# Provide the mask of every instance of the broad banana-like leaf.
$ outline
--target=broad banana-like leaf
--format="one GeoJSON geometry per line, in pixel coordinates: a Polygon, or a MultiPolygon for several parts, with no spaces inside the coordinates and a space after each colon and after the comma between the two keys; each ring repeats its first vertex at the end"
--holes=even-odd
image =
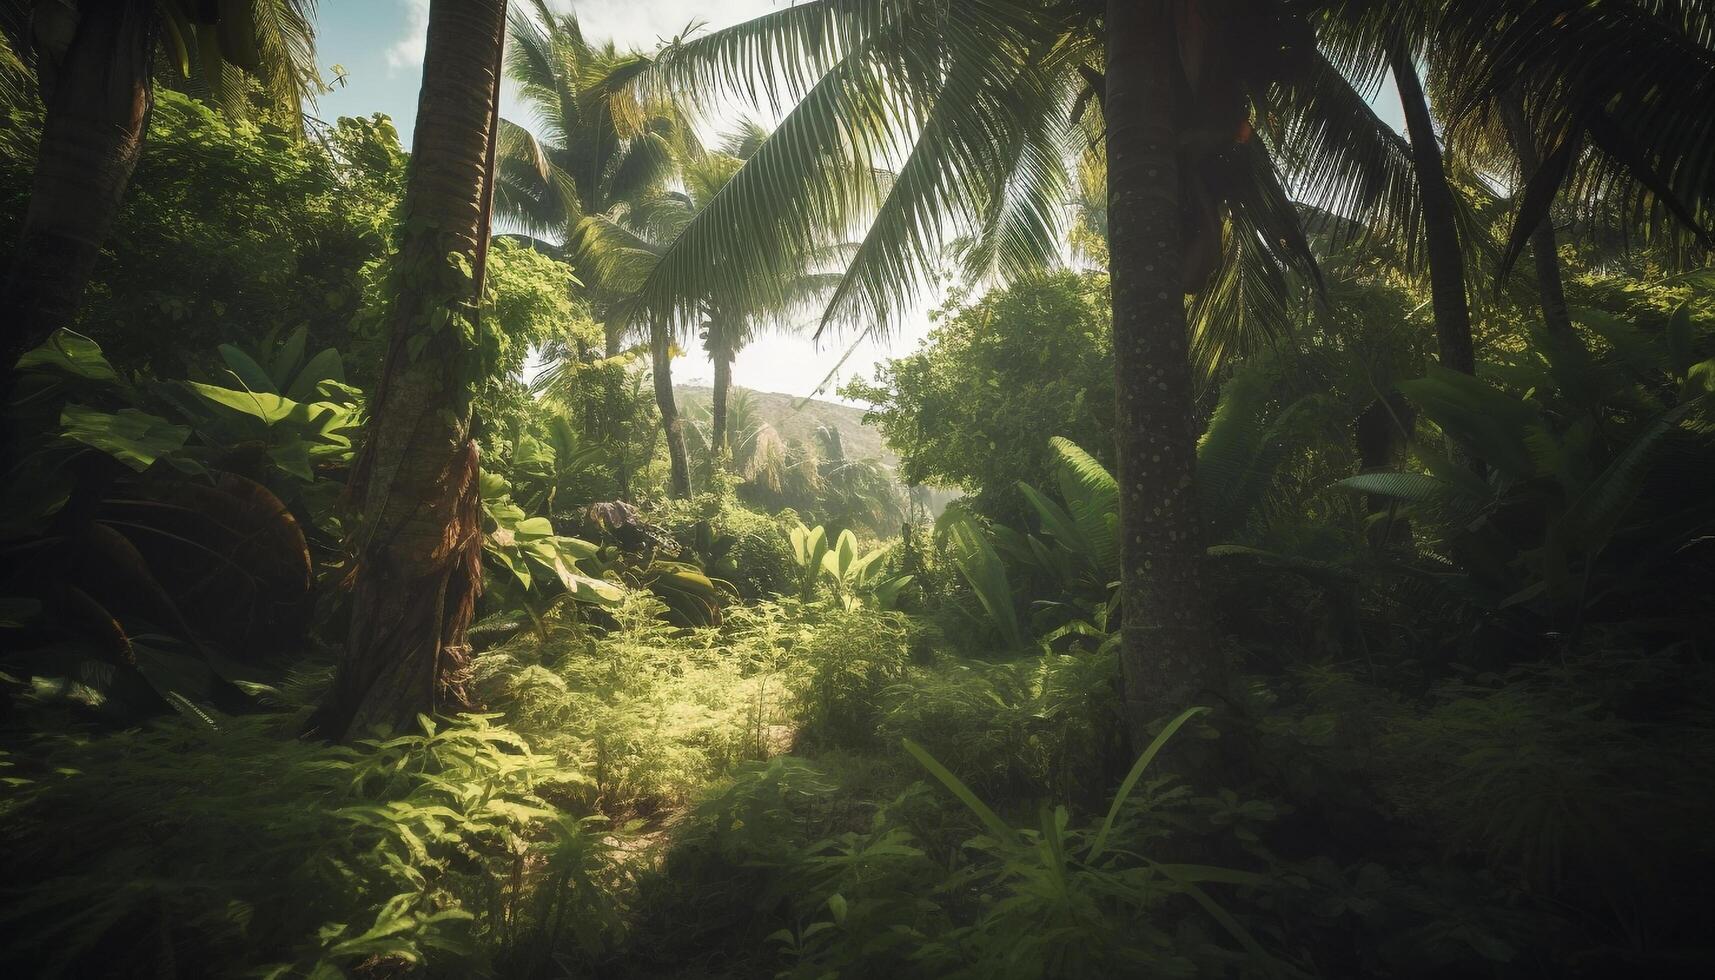
{"type": "Polygon", "coordinates": [[[565,589],[575,600],[600,605],[615,605],[624,598],[624,589],[612,582],[579,572],[576,563],[588,554],[578,546],[588,544],[571,538],[554,536],[533,542],[522,549],[525,555],[548,569],[565,589]]]}
{"type": "Polygon", "coordinates": [[[790,535],[796,560],[801,569],[799,588],[801,600],[808,602],[815,598],[816,582],[822,573],[824,559],[828,552],[825,528],[819,526],[812,529],[800,525],[790,530],[790,535]]]}
{"type": "Polygon", "coordinates": [[[88,380],[113,382],[119,377],[94,340],[64,328],[58,330],[42,345],[22,355],[15,366],[20,371],[38,368],[49,368],[88,380]]]}
{"type": "Polygon", "coordinates": [[[720,625],[721,617],[722,593],[716,582],[691,565],[675,562],[655,561],[645,571],[640,581],[668,606],[668,618],[679,626],[697,627],[720,625]]]}
{"type": "Polygon", "coordinates": [[[1625,513],[1642,490],[1650,466],[1664,443],[1677,428],[1679,422],[1697,403],[1693,401],[1684,403],[1650,421],[1632,442],[1572,500],[1557,530],[1566,544],[1592,554],[1601,551],[1618,528],[1625,513]]]}
{"type": "Polygon", "coordinates": [[[872,592],[877,608],[884,610],[889,610],[893,608],[901,591],[914,580],[914,575],[906,574],[882,581],[873,588],[872,592]]]}
{"type": "Polygon", "coordinates": [[[343,359],[336,348],[327,348],[317,354],[299,369],[288,385],[282,389],[288,398],[301,402],[319,401],[322,397],[321,386],[324,382],[344,383],[343,359]]]}
{"type": "Polygon", "coordinates": [[[972,588],[980,603],[1007,643],[1014,648],[1024,646],[1024,640],[1014,607],[1010,583],[1003,564],[982,532],[965,515],[956,515],[946,525],[946,538],[953,561],[972,588]]]}
{"type": "Polygon", "coordinates": [[[308,426],[321,425],[329,413],[343,407],[328,403],[301,403],[271,392],[254,390],[238,390],[195,382],[185,381],[184,385],[209,402],[234,410],[257,419],[270,426],[287,421],[308,426]]]}
{"type": "Polygon", "coordinates": [[[863,589],[868,587],[870,581],[881,568],[880,561],[887,553],[887,548],[878,548],[854,561],[846,573],[845,580],[848,586],[854,589],[863,589]]]}
{"type": "Polygon", "coordinates": [[[855,535],[848,529],[841,532],[834,549],[837,567],[836,576],[843,581],[847,578],[857,557],[857,543],[855,535]]]}
{"type": "Polygon", "coordinates": [[[307,329],[301,325],[291,333],[269,362],[268,371],[275,392],[284,393],[291,387],[303,363],[307,339],[307,329]]]}
{"type": "Polygon", "coordinates": [[[71,402],[63,407],[60,420],[61,433],[64,437],[103,451],[137,472],[145,471],[159,458],[181,449],[190,435],[190,428],[172,424],[157,416],[136,409],[126,408],[111,414],[71,402]]]}
{"type": "Polygon", "coordinates": [[[218,350],[230,371],[243,387],[253,392],[279,395],[279,390],[273,377],[267,370],[246,352],[231,343],[219,345],[218,350]]]}

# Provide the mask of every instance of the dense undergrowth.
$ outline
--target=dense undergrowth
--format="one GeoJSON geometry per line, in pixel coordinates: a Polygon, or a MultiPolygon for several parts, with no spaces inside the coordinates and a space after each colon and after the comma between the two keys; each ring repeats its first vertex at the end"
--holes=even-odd
{"type": "Polygon", "coordinates": [[[1176,82],[1178,165],[1106,169],[1106,126],[1108,61],[1142,50],[1104,35],[1133,3],[808,3],[730,35],[678,38],[654,58],[597,41],[550,4],[430,3],[441,73],[500,63],[551,138],[515,127],[476,140],[477,100],[424,98],[433,154],[460,129],[471,159],[424,183],[472,228],[437,227],[407,189],[421,175],[386,116],[321,123],[256,69],[297,49],[313,82],[313,32],[234,20],[300,3],[135,3],[158,35],[129,74],[142,160],[106,193],[42,195],[114,138],[48,91],[96,74],[64,45],[108,22],[92,3],[0,3],[0,234],[30,242],[46,219],[85,225],[76,261],[31,268],[82,299],[38,316],[0,386],[0,974],[20,977],[513,978],[1380,978],[1705,977],[1715,959],[1715,668],[1715,274],[1710,273],[1709,132],[1693,96],[1715,78],[1710,26],[1685,3],[1273,4],[1179,3],[1176,82]],[[767,421],[731,377],[741,351],[803,311],[885,325],[916,285],[952,288],[920,348],[846,385],[899,463],[848,453],[847,429],[767,421]],[[773,136],[748,122],[714,148],[651,74],[723,50],[728,85],[753,57],[794,83],[833,69],[773,136]],[[1138,239],[1138,203],[1174,202],[1185,238],[1108,267],[1108,201],[1138,239]],[[1409,42],[1429,67],[1416,128],[1388,130],[1353,72],[1418,83],[1409,42]],[[378,463],[375,435],[401,401],[438,435],[378,463]],[[700,344],[716,377],[706,405],[676,405],[672,362],[700,344]],[[446,54],[478,35],[443,24],[484,11],[510,47],[446,54]],[[372,522],[408,496],[415,532],[388,537],[372,522]],[[345,694],[394,723],[330,722],[345,694]],[[1146,345],[1187,362],[1115,373],[1146,345]],[[843,241],[873,204],[885,217],[861,244],[843,241]]]}
{"type": "Polygon", "coordinates": [[[1701,886],[1689,869],[1710,856],[1693,817],[1709,792],[1711,710],[1707,672],[1664,657],[1594,658],[1459,678],[1406,698],[1363,667],[1328,665],[1252,682],[1233,728],[1219,732],[1193,717],[1171,738],[1243,741],[1260,766],[1211,784],[1149,765],[1137,779],[1114,734],[1115,663],[1107,653],[1025,655],[989,663],[949,651],[936,623],[899,614],[783,601],[734,610],[720,626],[688,634],[662,623],[650,598],[627,601],[607,629],[552,619],[546,644],[529,631],[477,658],[474,681],[492,713],[423,723],[420,731],[337,747],[292,738],[327,674],[309,667],[266,695],[275,710],[246,716],[173,717],[124,733],[96,733],[38,714],[35,734],[6,748],[7,933],[28,938],[8,954],[32,974],[101,975],[116,960],[182,975],[389,976],[411,966],[445,976],[1092,976],[1430,975],[1524,968],[1545,949],[1598,974],[1624,946],[1688,935],[1701,886]],[[1600,896],[1607,908],[1568,908],[1566,894],[1600,896]]]}

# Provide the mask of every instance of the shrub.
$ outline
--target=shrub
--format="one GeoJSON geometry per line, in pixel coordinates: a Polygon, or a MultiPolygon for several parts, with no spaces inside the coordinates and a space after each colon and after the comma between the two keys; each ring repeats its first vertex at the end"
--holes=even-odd
{"type": "Polygon", "coordinates": [[[214,727],[180,719],[101,737],[59,732],[34,736],[11,758],[10,796],[0,810],[0,825],[9,843],[4,855],[6,957],[15,976],[108,975],[116,962],[132,964],[123,972],[175,974],[177,950],[192,950],[197,974],[337,975],[356,965],[407,967],[434,956],[438,965],[477,971],[494,941],[588,958],[618,933],[608,846],[595,825],[544,803],[537,790],[566,774],[489,716],[468,716],[445,726],[424,719],[421,732],[336,748],[283,737],[269,718],[227,718],[214,727]]]}
{"type": "Polygon", "coordinates": [[[1083,799],[1103,788],[1122,744],[1117,701],[1117,667],[1112,653],[1075,656],[1053,655],[1001,664],[945,659],[929,667],[915,669],[885,692],[888,704],[878,723],[883,743],[896,745],[902,737],[921,744],[982,795],[1010,799],[1083,799]]]}
{"type": "Polygon", "coordinates": [[[793,593],[796,571],[787,532],[794,522],[789,515],[772,516],[747,508],[729,494],[704,493],[687,502],[669,502],[659,516],[666,529],[680,545],[688,550],[687,559],[698,563],[709,576],[731,583],[745,600],[755,601],[793,593]]]}

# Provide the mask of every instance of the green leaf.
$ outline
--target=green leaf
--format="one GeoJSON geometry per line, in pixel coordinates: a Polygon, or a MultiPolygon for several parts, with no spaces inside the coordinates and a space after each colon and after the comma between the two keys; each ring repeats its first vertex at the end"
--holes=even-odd
{"type": "Polygon", "coordinates": [[[310,453],[312,444],[300,438],[292,437],[285,441],[270,447],[268,453],[271,460],[284,471],[305,481],[313,481],[315,477],[311,466],[310,453]]]}
{"type": "Polygon", "coordinates": [[[288,337],[272,360],[269,367],[269,375],[273,385],[272,390],[283,393],[289,388],[303,361],[307,339],[307,328],[299,325],[288,337]]]}
{"type": "Polygon", "coordinates": [[[239,390],[186,381],[185,385],[205,400],[255,418],[270,426],[289,419],[309,423],[319,413],[314,408],[265,390],[239,390]]]}
{"type": "Polygon", "coordinates": [[[220,344],[218,350],[233,375],[238,379],[242,386],[254,392],[264,392],[278,394],[278,389],[271,375],[246,352],[232,344],[220,344]]]}
{"type": "Polygon", "coordinates": [[[1129,797],[1143,773],[1169,739],[1186,723],[1193,717],[1209,711],[1208,707],[1197,706],[1184,710],[1164,727],[1140,756],[1123,782],[1096,837],[1086,860],[1092,862],[1104,851],[1108,838],[1125,802],[1129,797]]]}
{"type": "Polygon", "coordinates": [[[100,381],[118,381],[118,375],[104,356],[99,346],[90,338],[63,328],[55,331],[46,342],[21,356],[16,365],[20,371],[36,368],[49,368],[86,379],[100,381]]]}
{"type": "Polygon", "coordinates": [[[514,524],[512,529],[520,542],[554,537],[554,530],[551,522],[548,518],[539,516],[524,519],[514,524]]]}
{"type": "Polygon", "coordinates": [[[1024,636],[1014,607],[1010,583],[1004,565],[986,538],[966,515],[950,511],[944,516],[949,552],[955,565],[971,586],[979,601],[1010,647],[1024,646],[1024,636]]]}
{"type": "Polygon", "coordinates": [[[328,348],[315,355],[299,370],[286,391],[287,397],[295,401],[306,402],[318,400],[321,396],[319,386],[324,380],[344,384],[345,380],[342,357],[337,349],[328,348]]]}
{"type": "Polygon", "coordinates": [[[1006,824],[961,781],[925,750],[910,739],[902,739],[902,745],[925,769],[945,786],[978,817],[995,841],[1004,846],[1018,846],[1018,833],[1006,824]]]}
{"type": "Polygon", "coordinates": [[[1337,481],[1336,486],[1362,493],[1414,502],[1432,501],[1446,494],[1451,488],[1441,480],[1431,475],[1409,472],[1378,472],[1358,475],[1337,481]]]}
{"type": "Polygon", "coordinates": [[[74,403],[63,406],[60,421],[63,436],[105,452],[138,472],[145,470],[159,458],[181,449],[192,431],[187,427],[172,424],[157,416],[134,409],[122,409],[114,415],[74,403]]]}

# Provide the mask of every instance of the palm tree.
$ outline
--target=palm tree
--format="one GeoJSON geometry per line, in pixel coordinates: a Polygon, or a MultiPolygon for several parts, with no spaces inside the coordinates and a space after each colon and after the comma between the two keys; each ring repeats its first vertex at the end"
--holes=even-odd
{"type": "Polygon", "coordinates": [[[974,280],[1006,278],[1059,260],[1065,199],[1096,114],[1106,123],[1107,189],[1121,433],[1128,723],[1134,738],[1145,738],[1150,723],[1194,699],[1215,673],[1197,582],[1201,538],[1193,480],[1193,398],[1183,294],[1219,292],[1230,299],[1284,287],[1283,266],[1315,275],[1298,215],[1277,177],[1273,160],[1312,161],[1365,217],[1382,214],[1404,221],[1413,209],[1397,140],[1314,50],[1308,29],[1277,3],[1261,0],[1241,12],[1211,4],[1121,0],[1106,4],[1028,0],[824,0],[797,5],[666,49],[654,77],[680,90],[710,94],[731,88],[777,106],[797,99],[777,129],[666,250],[639,288],[636,303],[686,322],[716,281],[728,302],[762,310],[781,304],[788,271],[859,224],[867,227],[825,309],[821,324],[882,331],[924,286],[946,245],[962,238],[964,273],[974,280]]]}
{"type": "Polygon", "coordinates": [[[1474,163],[1493,163],[1495,145],[1504,144],[1518,160],[1518,209],[1500,266],[1502,275],[1531,242],[1544,318],[1553,334],[1570,332],[1549,210],[1565,190],[1593,216],[1605,211],[1649,234],[1690,232],[1705,252],[1715,249],[1710,195],[1715,192],[1715,122],[1706,108],[1715,94],[1715,19],[1708,5],[1639,0],[1586,5],[1565,0],[1439,0],[1385,5],[1353,0],[1326,3],[1321,33],[1343,71],[1361,87],[1373,86],[1383,72],[1393,75],[1401,95],[1421,187],[1434,310],[1443,363],[1460,368],[1471,345],[1461,249],[1470,253],[1472,227],[1453,214],[1430,109],[1415,65],[1426,63],[1446,129],[1462,152],[1476,151],[1474,163]]]}
{"type": "MultiPolygon", "coordinates": [[[[584,217],[576,230],[573,250],[579,255],[588,280],[611,297],[627,296],[679,234],[699,205],[688,193],[670,190],[633,203],[617,204],[606,213],[584,217]]],[[[669,457],[669,493],[679,499],[690,495],[690,468],[683,421],[678,410],[671,375],[672,335],[664,316],[648,316],[652,379],[669,457]]],[[[627,312],[610,313],[609,323],[622,328],[630,320],[627,312]]]]}
{"type": "MultiPolygon", "coordinates": [[[[759,143],[753,126],[728,138],[724,146],[733,150],[706,153],[683,164],[680,173],[685,190],[657,194],[633,204],[618,204],[606,213],[585,218],[575,234],[574,251],[581,257],[591,281],[611,297],[625,297],[615,303],[609,322],[622,326],[638,307],[634,301],[638,284],[643,282],[685,229],[743,165],[742,156],[759,143]]],[[[836,275],[796,269],[783,273],[784,285],[777,291],[781,305],[769,311],[746,307],[742,299],[734,300],[719,279],[711,280],[693,311],[702,318],[702,334],[716,371],[711,404],[710,447],[719,466],[727,455],[727,405],[733,359],[763,325],[781,322],[805,301],[832,288],[839,281],[836,275]]],[[[690,471],[683,424],[673,393],[671,367],[672,331],[666,314],[643,310],[649,324],[653,377],[670,459],[670,490],[674,496],[688,496],[690,471]]]]}
{"type": "Polygon", "coordinates": [[[482,546],[477,447],[471,432],[471,407],[482,361],[471,335],[481,282],[505,25],[505,0],[432,0],[423,75],[388,316],[389,343],[362,454],[351,475],[350,494],[363,505],[363,518],[350,543],[355,557],[349,637],[333,686],[314,723],[320,735],[348,740],[374,726],[407,724],[419,714],[464,707],[463,674],[469,651],[465,638],[479,588],[482,546]]]}
{"type": "Polygon", "coordinates": [[[698,477],[706,479],[722,466],[730,466],[732,471],[742,475],[748,468],[756,452],[762,423],[758,415],[758,407],[753,393],[745,389],[734,387],[729,389],[724,408],[723,428],[724,441],[720,456],[716,452],[713,396],[707,404],[699,404],[692,412],[687,431],[692,453],[699,459],[698,477]]]}
{"type": "Polygon", "coordinates": [[[8,1],[5,22],[29,26],[30,38],[10,38],[15,54],[29,53],[46,110],[29,204],[0,305],[0,377],[9,378],[16,358],[74,320],[89,278],[143,148],[152,100],[150,84],[157,50],[163,53],[182,76],[194,76],[200,90],[228,112],[243,112],[245,75],[262,79],[265,98],[283,114],[296,121],[301,100],[314,94],[313,0],[251,0],[216,5],[175,0],[60,0],[49,2],[8,1]]]}
{"type": "MultiPolygon", "coordinates": [[[[611,42],[596,44],[586,39],[575,13],[556,14],[544,0],[535,0],[512,12],[507,74],[520,84],[520,98],[531,107],[542,136],[510,120],[501,120],[495,205],[501,217],[535,235],[549,235],[569,242],[582,220],[659,193],[677,171],[681,158],[701,153],[690,125],[669,99],[639,99],[629,83],[650,66],[650,59],[638,53],[618,50],[611,42]]],[[[623,345],[623,325],[606,316],[615,299],[597,287],[594,299],[607,331],[607,357],[618,356],[623,345]]],[[[578,267],[581,258],[574,249],[556,250],[578,267]]]]}
{"type": "Polygon", "coordinates": [[[893,471],[878,459],[849,457],[844,448],[842,430],[832,426],[819,426],[814,435],[817,451],[820,484],[817,503],[818,515],[830,526],[844,528],[861,526],[882,535],[896,529],[906,517],[906,502],[893,471]]]}
{"type": "Polygon", "coordinates": [[[1672,0],[1624,0],[1614,3],[1584,4],[1561,0],[1500,4],[1447,0],[1436,26],[1453,126],[1484,117],[1485,111],[1516,98],[1536,144],[1551,148],[1527,181],[1505,258],[1514,259],[1561,192],[1585,207],[1606,198],[1629,230],[1648,236],[1690,234],[1705,252],[1715,249],[1710,230],[1715,211],[1715,124],[1707,108],[1715,93],[1715,7],[1672,0]]]}
{"type": "Polygon", "coordinates": [[[1467,374],[1475,374],[1475,358],[1456,202],[1447,177],[1429,103],[1414,61],[1415,52],[1402,40],[1396,40],[1388,50],[1389,68],[1400,97],[1420,192],[1427,260],[1431,283],[1431,298],[1440,362],[1444,367],[1467,374]]]}
{"type": "MultiPolygon", "coordinates": [[[[1528,233],[1532,251],[1540,304],[1547,329],[1552,334],[1565,337],[1572,333],[1572,322],[1565,295],[1558,254],[1558,239],[1550,216],[1545,214],[1528,233]]],[[[1537,132],[1530,124],[1522,93],[1515,87],[1502,95],[1498,107],[1506,130],[1508,142],[1518,162],[1518,179],[1513,185],[1522,189],[1525,181],[1541,171],[1542,159],[1537,143],[1537,132]]]]}

